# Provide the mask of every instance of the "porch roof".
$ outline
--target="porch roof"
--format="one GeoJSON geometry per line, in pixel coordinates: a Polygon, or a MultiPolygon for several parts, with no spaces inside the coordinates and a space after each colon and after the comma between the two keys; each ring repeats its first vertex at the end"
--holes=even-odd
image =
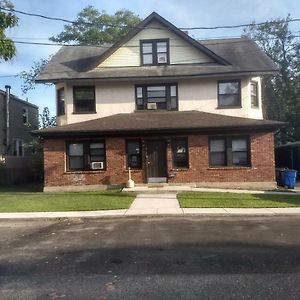
{"type": "Polygon", "coordinates": [[[228,116],[197,111],[140,111],[132,113],[123,113],[92,120],[38,130],[33,132],[34,135],[47,138],[52,137],[87,136],[106,136],[139,135],[152,134],[156,135],[169,133],[173,135],[185,133],[218,133],[235,132],[244,133],[248,131],[273,131],[285,125],[285,123],[277,121],[252,119],[228,116]]]}

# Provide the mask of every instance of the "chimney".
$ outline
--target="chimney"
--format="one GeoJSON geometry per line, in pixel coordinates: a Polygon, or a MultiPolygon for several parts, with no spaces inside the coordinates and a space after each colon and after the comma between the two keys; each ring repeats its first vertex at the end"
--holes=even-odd
{"type": "Polygon", "coordinates": [[[5,86],[6,92],[6,151],[7,155],[10,147],[10,94],[11,86],[7,85],[5,86]]]}
{"type": "Polygon", "coordinates": [[[185,30],[183,32],[187,35],[189,35],[189,32],[185,30]]]}

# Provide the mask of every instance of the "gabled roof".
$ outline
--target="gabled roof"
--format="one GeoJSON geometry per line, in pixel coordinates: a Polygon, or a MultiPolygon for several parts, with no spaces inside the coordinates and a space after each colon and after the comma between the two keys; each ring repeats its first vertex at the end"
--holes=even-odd
{"type": "Polygon", "coordinates": [[[244,134],[246,130],[265,131],[272,131],[285,125],[285,123],[277,121],[251,119],[247,118],[234,117],[196,111],[141,111],[139,112],[118,114],[88,121],[48,128],[36,131],[33,134],[43,137],[63,137],[74,136],[103,135],[114,136],[130,134],[136,135],[141,134],[155,134],[170,133],[175,134],[196,132],[201,133],[213,132],[214,133],[220,132],[220,133],[232,130],[236,131],[242,131],[244,134]]]}
{"type": "Polygon", "coordinates": [[[123,79],[128,80],[159,78],[171,79],[175,77],[199,77],[231,75],[236,76],[248,74],[253,76],[257,75],[268,74],[278,71],[278,67],[274,63],[256,44],[255,42],[247,38],[208,40],[197,41],[154,12],[144,20],[119,41],[113,45],[89,46],[65,46],[61,48],[37,78],[36,82],[54,82],[66,80],[88,79],[107,80],[123,79]],[[211,58],[213,63],[183,64],[177,65],[175,64],[160,66],[113,67],[94,68],[114,52],[120,47],[153,21],[158,22],[179,36],[191,45],[211,58]]]}
{"type": "Polygon", "coordinates": [[[99,64],[112,54],[119,48],[131,39],[137,34],[141,31],[152,22],[156,21],[157,22],[164,26],[177,35],[194,47],[204,53],[214,61],[227,66],[228,62],[201,44],[184,32],[179,29],[171,23],[165,19],[155,12],[153,12],[142,21],[126,35],[114,44],[106,51],[102,55],[100,61],[97,63],[99,64]]]}

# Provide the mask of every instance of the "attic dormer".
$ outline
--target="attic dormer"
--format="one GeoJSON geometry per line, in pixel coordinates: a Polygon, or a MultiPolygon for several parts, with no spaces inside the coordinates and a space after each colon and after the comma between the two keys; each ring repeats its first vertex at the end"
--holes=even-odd
{"type": "Polygon", "coordinates": [[[182,31],[156,13],[152,13],[134,29],[127,35],[104,53],[100,62],[97,68],[114,67],[126,67],[149,66],[177,65],[186,64],[209,64],[213,63],[219,65],[226,65],[228,62],[192,38],[185,32],[182,31]]]}

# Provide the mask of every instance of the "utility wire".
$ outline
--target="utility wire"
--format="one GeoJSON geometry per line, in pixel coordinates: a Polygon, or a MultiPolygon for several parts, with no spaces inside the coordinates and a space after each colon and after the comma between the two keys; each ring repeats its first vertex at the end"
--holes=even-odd
{"type": "MultiPolygon", "coordinates": [[[[100,22],[98,24],[89,22],[75,21],[70,20],[62,18],[47,16],[46,15],[30,13],[18,10],[5,8],[0,6],[0,10],[24,15],[29,16],[37,17],[49,20],[58,21],[60,21],[76,25],[80,25],[97,26],[101,25],[104,26],[118,28],[122,28],[151,29],[160,29],[162,28],[152,27],[145,27],[118,25],[108,23],[100,22]]],[[[248,26],[255,25],[275,24],[282,23],[279,21],[269,21],[267,22],[252,23],[233,25],[224,25],[208,27],[199,26],[193,27],[178,27],[179,29],[184,30],[205,30],[226,29],[230,29],[246,27],[248,26]]],[[[299,22],[300,18],[295,18],[285,21],[289,23],[292,22],[299,22]]]]}
{"type": "MultiPolygon", "coordinates": [[[[108,45],[87,44],[74,44],[54,43],[34,42],[11,40],[15,43],[18,44],[32,45],[49,46],[56,46],[77,47],[95,47],[108,49],[113,47],[108,45]]],[[[214,40],[198,40],[198,42],[204,46],[208,45],[231,44],[244,42],[248,42],[248,38],[239,38],[236,40],[232,41],[214,42],[214,40]]],[[[189,45],[172,45],[172,47],[179,48],[190,47],[189,45]]],[[[126,47],[131,48],[140,48],[140,46],[138,45],[126,45],[126,47]]],[[[273,37],[275,38],[268,38],[268,40],[276,40],[277,38],[273,37]]],[[[300,35],[294,35],[295,39],[300,37],[300,35]]],[[[120,47],[116,47],[114,48],[118,48],[120,47]]]]}

